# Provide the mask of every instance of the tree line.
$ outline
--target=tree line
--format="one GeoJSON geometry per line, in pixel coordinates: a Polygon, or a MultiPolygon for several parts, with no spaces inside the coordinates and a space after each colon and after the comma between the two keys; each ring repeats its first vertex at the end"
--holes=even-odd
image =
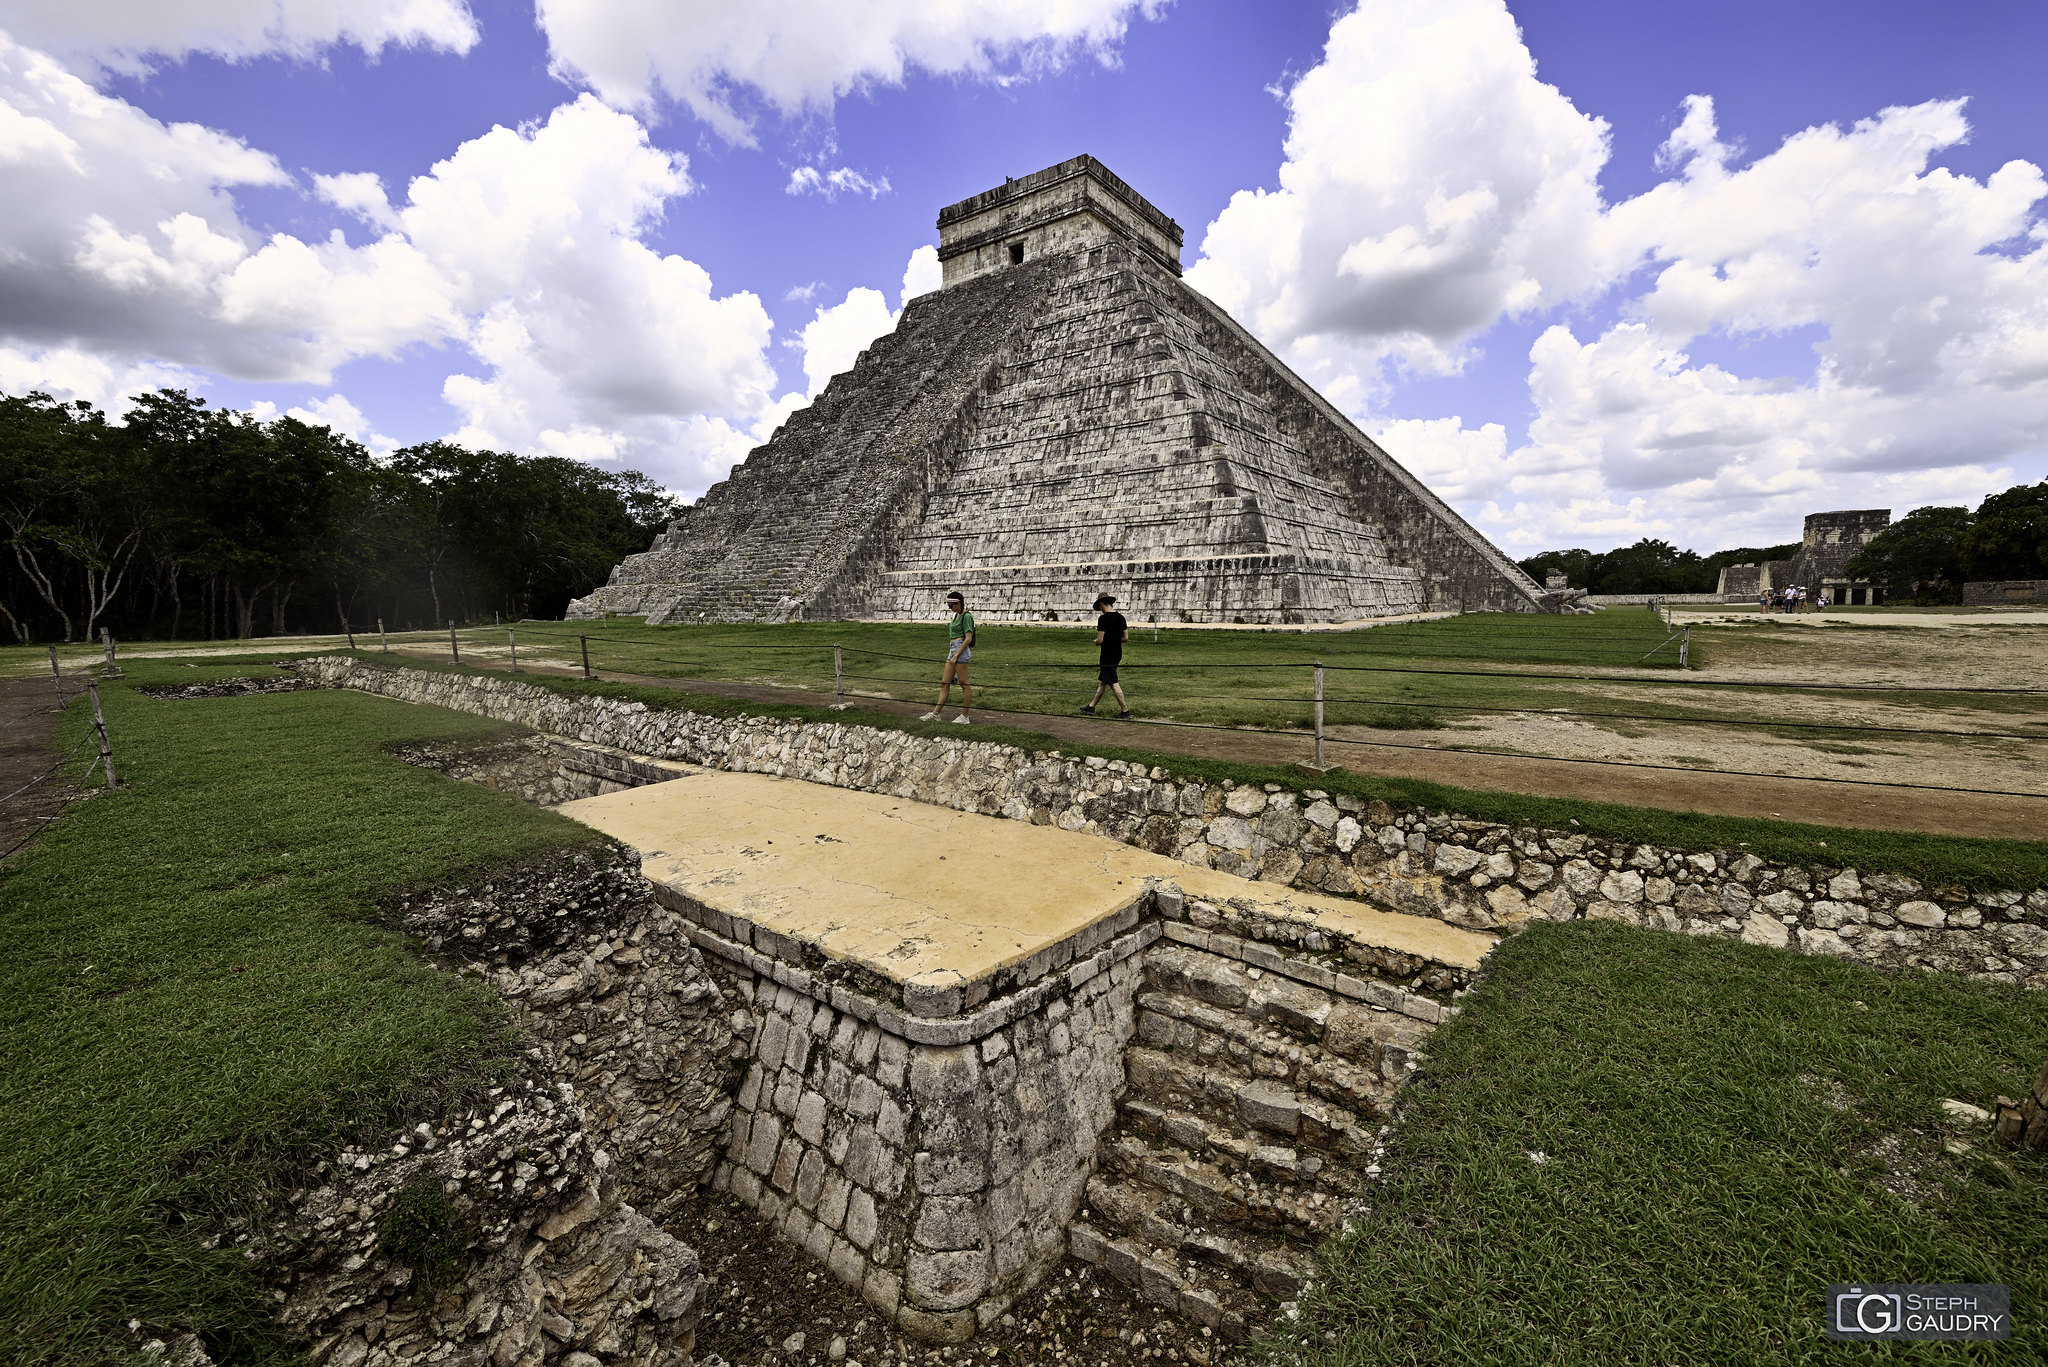
{"type": "Polygon", "coordinates": [[[561,616],[569,600],[596,588],[625,555],[643,550],[683,508],[649,479],[635,472],[605,472],[575,460],[469,449],[441,441],[406,447],[383,459],[327,427],[216,408],[177,389],[144,394],[118,423],[85,402],[62,403],[43,393],[0,397],[0,626],[18,642],[92,640],[103,627],[121,638],[219,638],[368,628],[380,618],[393,630],[493,619],[561,616]]]}
{"type": "Polygon", "coordinates": [[[1847,562],[1849,575],[1885,585],[1888,601],[1911,599],[1929,604],[1960,602],[1965,581],[2048,580],[2048,479],[2038,484],[2015,486],[1983,500],[1975,511],[1963,506],[1933,506],[1916,509],[1889,526],[1847,562]]]}
{"type": "MultiPolygon", "coordinates": [[[[1891,524],[1846,563],[1848,575],[1883,586],[1887,601],[1959,602],[1966,580],[2048,580],[2048,480],[2039,484],[2015,486],[1985,499],[1974,512],[1966,507],[1923,507],[1891,524]]],[[[1551,571],[1565,572],[1569,586],[1596,594],[1711,593],[1717,590],[1720,570],[1728,565],[1789,559],[1801,549],[1800,543],[1730,549],[1704,556],[1662,540],[1648,538],[1603,554],[1580,549],[1545,552],[1517,563],[1540,584],[1551,571]]]]}
{"type": "Polygon", "coordinates": [[[1597,594],[1675,594],[1717,592],[1720,571],[1728,565],[1786,558],[1800,550],[1800,542],[1777,546],[1735,548],[1704,556],[1660,539],[1645,538],[1634,544],[1600,554],[1583,549],[1545,552],[1517,563],[1540,585],[1552,571],[1563,571],[1569,586],[1597,594]]]}

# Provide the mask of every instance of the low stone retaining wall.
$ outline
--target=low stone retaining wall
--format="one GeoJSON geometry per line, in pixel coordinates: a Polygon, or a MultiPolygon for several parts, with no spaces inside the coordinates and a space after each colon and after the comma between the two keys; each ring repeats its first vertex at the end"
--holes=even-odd
{"type": "Polygon", "coordinates": [[[574,697],[515,680],[380,667],[341,657],[320,657],[300,666],[315,681],[493,717],[632,754],[886,793],[954,808],[1090,831],[1222,871],[1371,900],[1390,909],[1480,930],[1508,931],[1535,919],[1595,918],[1847,957],[1878,965],[1937,969],[2048,988],[2048,890],[1969,894],[1894,874],[1868,874],[1840,866],[1776,864],[1738,850],[1671,850],[1556,830],[1504,825],[1319,792],[1179,780],[1167,770],[951,738],[928,739],[851,723],[798,723],[755,717],[716,718],[608,697],[574,697]]]}
{"type": "Polygon", "coordinates": [[[1715,605],[1754,602],[1754,595],[1711,593],[1643,593],[1639,594],[1587,594],[1577,601],[1599,607],[1632,606],[1648,606],[1652,604],[1694,605],[1715,605]]]}
{"type": "Polygon", "coordinates": [[[1964,585],[1962,602],[1966,606],[1997,606],[2012,603],[2048,603],[2048,580],[2029,581],[1970,581],[1964,585]]]}

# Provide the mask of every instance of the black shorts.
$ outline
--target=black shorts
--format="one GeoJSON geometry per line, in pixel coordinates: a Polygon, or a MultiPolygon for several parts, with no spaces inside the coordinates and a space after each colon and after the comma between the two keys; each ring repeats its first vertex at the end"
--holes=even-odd
{"type": "Polygon", "coordinates": [[[1120,661],[1120,655],[1115,657],[1103,657],[1099,666],[1098,678],[1101,683],[1107,685],[1118,683],[1118,668],[1120,661]]]}

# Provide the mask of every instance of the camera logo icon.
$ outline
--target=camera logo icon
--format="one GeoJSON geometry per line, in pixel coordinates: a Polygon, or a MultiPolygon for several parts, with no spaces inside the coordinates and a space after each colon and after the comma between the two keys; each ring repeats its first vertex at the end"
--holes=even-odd
{"type": "Polygon", "coordinates": [[[1903,1307],[1901,1295],[1896,1292],[1852,1286],[1834,1296],[1834,1329],[1837,1334],[1876,1337],[1896,1333],[1903,1328],[1903,1307]]]}
{"type": "Polygon", "coordinates": [[[2010,1290],[2003,1284],[1828,1284],[1823,1304],[1825,1337],[1834,1341],[1927,1340],[2005,1340],[2011,1335],[2010,1290]]]}

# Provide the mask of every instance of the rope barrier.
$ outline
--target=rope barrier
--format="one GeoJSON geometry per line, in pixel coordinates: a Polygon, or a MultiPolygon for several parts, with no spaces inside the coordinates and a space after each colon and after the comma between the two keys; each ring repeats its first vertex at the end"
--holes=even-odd
{"type": "MultiPolygon", "coordinates": [[[[1942,792],[2048,801],[2048,793],[1752,771],[1717,769],[1704,770],[1689,766],[1563,756],[1536,756],[1452,746],[1439,746],[1363,740],[1345,737],[1325,737],[1327,744],[1439,754],[1476,755],[1512,761],[1590,765],[1693,774],[1708,773],[1724,777],[1740,777],[1932,792],[1942,792]]],[[[2031,740],[2041,737],[1972,732],[1952,732],[1866,727],[1824,723],[1793,723],[1729,719],[1652,717],[1621,714],[1570,713],[1607,718],[1691,723],[1794,727],[1802,729],[1839,730],[2031,740]]],[[[2033,695],[2048,690],[2034,689],[1965,688],[1910,689],[1851,685],[1758,685],[1735,681],[1681,681],[1728,687],[1781,687],[1795,690],[1877,692],[1940,692],[2033,695]]],[[[1314,741],[1308,731],[1283,731],[1265,727],[1131,718],[1137,726],[1202,730],[1314,741]]],[[[1324,667],[1359,672],[1440,674],[1455,677],[1499,677],[1590,682],[1675,682],[1670,680],[1619,680],[1598,676],[1584,678],[1562,675],[1523,675],[1484,671],[1419,671],[1332,665],[1325,662],[1324,667]]],[[[1390,702],[1362,699],[1325,699],[1320,701],[1375,706],[1399,706],[1517,714],[1560,715],[1543,709],[1493,709],[1455,704],[1430,704],[1406,701],[1390,702]]],[[[929,687],[933,681],[874,676],[846,675],[851,680],[929,687]]],[[[1050,693],[1056,690],[1019,685],[982,683],[974,686],[1016,692],[1050,693]]],[[[1220,701],[1305,702],[1314,701],[1263,697],[1200,695],[1220,701]]],[[[861,652],[885,658],[901,659],[927,665],[941,662],[925,657],[903,656],[885,652],[861,652]]],[[[1067,714],[1009,710],[1008,715],[1065,719],[1067,714]]],[[[1267,665],[1254,668],[1303,667],[1298,665],[1267,665]]],[[[1049,666],[1057,668],[1090,667],[1084,666],[1049,666]]],[[[1057,690],[1063,692],[1081,692],[1089,690],[1057,690]]]]}
{"type": "Polygon", "coordinates": [[[96,739],[96,734],[90,733],[67,754],[60,758],[30,781],[0,799],[0,804],[4,804],[39,784],[64,765],[72,761],[85,746],[96,739]]]}

